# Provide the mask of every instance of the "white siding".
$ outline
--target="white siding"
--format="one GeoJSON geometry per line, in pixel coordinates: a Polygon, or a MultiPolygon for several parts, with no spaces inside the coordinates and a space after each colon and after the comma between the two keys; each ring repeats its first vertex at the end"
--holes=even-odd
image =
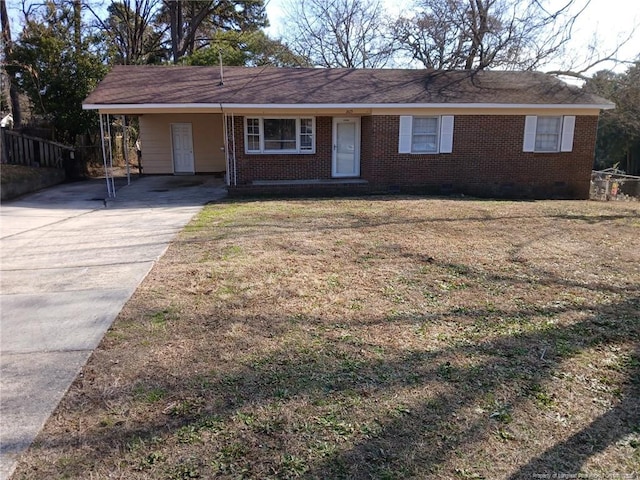
{"type": "Polygon", "coordinates": [[[223,149],[224,143],[222,121],[222,115],[218,114],[145,114],[140,117],[140,138],[142,146],[142,161],[144,173],[155,174],[173,174],[173,164],[171,144],[171,123],[192,123],[195,164],[196,173],[224,172],[227,168],[223,149]]]}

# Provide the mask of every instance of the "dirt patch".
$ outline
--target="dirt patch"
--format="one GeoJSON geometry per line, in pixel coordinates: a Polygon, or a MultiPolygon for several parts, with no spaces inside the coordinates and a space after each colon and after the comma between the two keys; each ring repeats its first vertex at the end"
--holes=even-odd
{"type": "Polygon", "coordinates": [[[366,199],[231,202],[208,205],[169,249],[126,306],[18,468],[14,478],[352,478],[360,479],[427,478],[570,478],[557,475],[582,475],[591,478],[633,478],[640,463],[640,267],[640,207],[636,204],[581,202],[496,202],[383,197],[366,199]]]}

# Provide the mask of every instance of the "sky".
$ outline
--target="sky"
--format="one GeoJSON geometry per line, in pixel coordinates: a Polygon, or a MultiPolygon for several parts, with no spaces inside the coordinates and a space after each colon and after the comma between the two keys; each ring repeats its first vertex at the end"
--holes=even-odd
{"type": "MultiPolygon", "coordinates": [[[[603,51],[610,51],[636,27],[636,30],[632,38],[621,51],[619,57],[626,60],[632,60],[640,56],[640,0],[591,0],[587,8],[580,17],[575,25],[572,46],[575,52],[585,51],[586,47],[592,42],[593,36],[597,35],[599,46],[603,51]]],[[[286,11],[285,7],[287,3],[295,0],[265,0],[268,17],[271,25],[267,30],[269,35],[277,38],[281,37],[286,28],[284,20],[286,11]]],[[[402,11],[402,6],[411,4],[413,0],[380,0],[385,4],[385,9],[395,16],[402,11]]],[[[20,0],[8,0],[9,12],[12,18],[13,36],[17,36],[18,30],[16,20],[19,16],[20,0]]],[[[626,69],[625,65],[616,65],[609,63],[600,65],[589,73],[606,68],[622,71],[626,69]]],[[[563,6],[568,0],[546,0],[550,8],[563,6]]],[[[550,65],[548,69],[561,69],[564,65],[550,65]]],[[[578,8],[583,5],[589,0],[577,0],[578,8]]],[[[570,63],[571,57],[563,63],[570,63]]],[[[404,11],[405,16],[409,12],[404,11]]]]}
{"type": "MultiPolygon", "coordinates": [[[[590,4],[580,17],[576,23],[572,40],[572,46],[576,52],[584,51],[591,42],[595,33],[602,50],[611,50],[637,26],[635,33],[632,39],[621,52],[621,58],[628,59],[633,59],[640,55],[640,0],[591,0],[590,4]]],[[[272,36],[281,37],[285,28],[284,19],[286,11],[284,7],[289,0],[265,0],[269,20],[271,24],[267,32],[272,36]]],[[[408,5],[409,1],[383,0],[386,10],[396,14],[400,9],[399,5],[408,5]]],[[[565,4],[567,0],[549,0],[549,6],[559,8],[565,4]]],[[[559,69],[564,65],[552,65],[554,69],[559,69]]],[[[621,65],[615,69],[624,71],[625,67],[621,65]]],[[[579,0],[580,6],[585,4],[587,0],[579,0]]],[[[609,63],[606,68],[614,68],[609,63]]],[[[603,69],[603,64],[595,70],[603,69]]],[[[567,64],[572,59],[567,59],[567,64]]]]}

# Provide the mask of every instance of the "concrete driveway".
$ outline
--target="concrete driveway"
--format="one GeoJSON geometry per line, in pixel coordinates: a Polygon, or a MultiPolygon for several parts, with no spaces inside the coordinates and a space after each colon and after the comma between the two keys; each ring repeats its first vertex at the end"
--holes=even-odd
{"type": "Polygon", "coordinates": [[[104,182],[90,181],[57,186],[0,206],[0,458],[0,479],[9,478],[21,453],[30,445],[123,306],[177,233],[208,202],[222,198],[227,193],[221,180],[206,176],[144,177],[117,191],[117,198],[104,203],[107,188],[104,182]]]}

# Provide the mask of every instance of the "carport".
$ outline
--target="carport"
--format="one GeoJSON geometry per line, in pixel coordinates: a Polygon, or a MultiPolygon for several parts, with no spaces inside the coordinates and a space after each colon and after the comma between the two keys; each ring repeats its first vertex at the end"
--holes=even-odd
{"type": "Polygon", "coordinates": [[[115,138],[121,134],[123,138],[124,159],[126,164],[127,185],[131,182],[129,155],[131,139],[131,117],[138,117],[140,126],[139,139],[141,146],[141,166],[147,174],[161,174],[188,175],[203,173],[223,174],[227,185],[236,183],[235,153],[236,149],[235,137],[233,133],[236,127],[236,120],[233,113],[226,112],[221,104],[207,105],[191,105],[187,107],[167,109],[166,106],[152,105],[102,105],[84,104],[83,109],[97,109],[99,117],[103,165],[108,198],[116,198],[116,186],[114,178],[114,150],[115,138]]]}

